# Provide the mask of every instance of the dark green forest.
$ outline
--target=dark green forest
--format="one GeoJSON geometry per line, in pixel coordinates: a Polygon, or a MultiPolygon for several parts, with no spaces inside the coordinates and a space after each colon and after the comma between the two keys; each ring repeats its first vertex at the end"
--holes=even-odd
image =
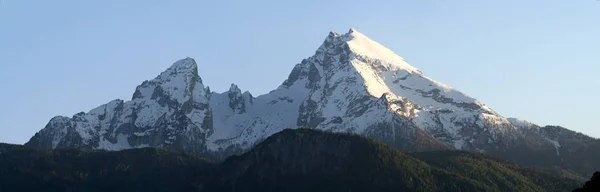
{"type": "Polygon", "coordinates": [[[221,163],[212,163],[198,157],[158,148],[134,149],[114,152],[73,149],[52,150],[31,148],[17,145],[0,144],[0,191],[216,191],[503,191],[564,191],[597,189],[600,174],[596,173],[591,181],[587,182],[522,167],[478,153],[454,150],[411,153],[404,153],[374,140],[355,135],[334,133],[305,129],[283,130],[268,138],[248,152],[238,156],[233,156],[221,163]]]}

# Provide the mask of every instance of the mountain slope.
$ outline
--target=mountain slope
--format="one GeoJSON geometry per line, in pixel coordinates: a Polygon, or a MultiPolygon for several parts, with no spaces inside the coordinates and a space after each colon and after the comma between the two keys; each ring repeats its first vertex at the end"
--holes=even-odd
{"type": "Polygon", "coordinates": [[[138,86],[131,101],[116,100],[85,113],[79,113],[71,117],[55,117],[25,145],[48,148],[79,147],[97,149],[118,150],[143,147],[167,147],[220,161],[233,154],[241,154],[269,136],[286,128],[307,127],[328,131],[360,134],[378,140],[401,150],[411,152],[453,148],[482,152],[516,162],[533,166],[538,166],[534,161],[541,157],[549,161],[539,166],[548,169],[564,170],[586,178],[595,166],[599,166],[584,154],[578,159],[569,160],[561,155],[560,150],[575,151],[582,145],[564,145],[564,141],[576,143],[580,140],[590,146],[586,151],[600,153],[600,149],[595,144],[598,140],[584,136],[579,137],[568,135],[558,140],[537,125],[516,119],[503,117],[479,101],[449,86],[431,79],[418,69],[410,65],[401,57],[352,28],[346,35],[330,32],[323,43],[312,56],[295,65],[288,77],[278,88],[266,94],[255,97],[234,84],[224,93],[211,92],[202,83],[195,61],[190,58],[179,60],[157,77],[138,86]],[[584,167],[572,167],[565,164],[576,163],[588,165],[584,167]]]}
{"type": "Polygon", "coordinates": [[[431,151],[415,153],[410,155],[425,162],[431,166],[450,171],[462,175],[467,175],[473,178],[485,178],[478,181],[488,185],[506,187],[506,185],[518,185],[519,180],[527,180],[532,183],[543,188],[547,191],[565,191],[565,189],[572,189],[574,184],[572,179],[566,179],[563,177],[558,177],[554,174],[536,171],[535,169],[522,168],[514,164],[508,164],[501,160],[482,154],[465,151],[431,151]],[[476,171],[478,168],[483,170],[484,166],[487,171],[476,171]]]}
{"type": "Polygon", "coordinates": [[[117,152],[91,151],[83,151],[70,149],[46,150],[19,147],[0,152],[0,191],[16,191],[45,189],[43,191],[138,191],[142,190],[155,191],[409,191],[568,191],[580,186],[582,182],[522,168],[486,156],[468,152],[450,151],[421,152],[417,154],[405,154],[382,143],[356,135],[324,132],[312,129],[287,129],[271,136],[246,153],[239,156],[232,156],[220,164],[210,164],[203,160],[186,155],[152,148],[126,150],[117,152]],[[33,181],[37,185],[30,185],[33,181]]]}
{"type": "Polygon", "coordinates": [[[526,150],[520,149],[518,153],[513,154],[513,158],[524,157],[529,157],[525,160],[521,159],[516,159],[512,161],[519,160],[523,164],[539,168],[550,167],[557,172],[565,174],[570,174],[583,176],[583,178],[590,178],[595,171],[600,170],[600,146],[600,139],[596,139],[574,131],[558,126],[545,126],[538,129],[532,129],[535,133],[531,135],[540,135],[545,140],[550,141],[553,145],[546,147],[545,153],[540,150],[526,150]]]}

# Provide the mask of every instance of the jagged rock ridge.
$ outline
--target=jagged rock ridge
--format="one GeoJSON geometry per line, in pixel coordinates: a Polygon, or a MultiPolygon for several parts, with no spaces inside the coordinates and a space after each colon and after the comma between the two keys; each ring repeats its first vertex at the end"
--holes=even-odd
{"type": "Polygon", "coordinates": [[[189,57],[176,62],[169,68],[151,81],[145,81],[137,87],[130,101],[114,100],[88,112],[75,114],[72,118],[64,117],[56,117],[51,120],[46,127],[36,134],[26,145],[49,147],[83,147],[96,149],[119,150],[131,148],[169,146],[190,152],[197,153],[203,152],[206,137],[212,133],[211,112],[208,103],[208,94],[198,74],[197,66],[194,60],[189,57]]]}

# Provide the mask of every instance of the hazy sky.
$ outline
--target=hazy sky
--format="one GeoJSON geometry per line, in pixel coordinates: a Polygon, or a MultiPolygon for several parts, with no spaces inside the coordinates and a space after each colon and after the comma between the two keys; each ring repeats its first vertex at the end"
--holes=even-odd
{"type": "Polygon", "coordinates": [[[233,81],[256,96],[272,90],[284,81],[295,64],[312,55],[331,30],[344,33],[352,27],[396,52],[428,76],[480,100],[504,116],[521,118],[542,125],[559,125],[600,138],[600,128],[597,117],[600,109],[599,89],[600,55],[600,2],[596,0],[447,0],[333,1],[311,0],[295,1],[176,1],[96,1],[68,0],[52,1],[30,0],[0,0],[0,142],[24,143],[36,132],[43,128],[50,118],[57,115],[71,116],[80,111],[87,111],[116,98],[129,100],[136,86],[146,79],[152,79],[178,59],[193,57],[198,63],[203,81],[215,91],[225,91],[233,81]]]}

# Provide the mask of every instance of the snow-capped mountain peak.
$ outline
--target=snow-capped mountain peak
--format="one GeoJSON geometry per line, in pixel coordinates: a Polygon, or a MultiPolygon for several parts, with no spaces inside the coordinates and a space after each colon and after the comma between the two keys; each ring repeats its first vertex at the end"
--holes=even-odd
{"type": "Polygon", "coordinates": [[[361,33],[355,29],[350,29],[348,33],[341,35],[335,32],[331,32],[327,37],[314,56],[322,66],[315,65],[317,69],[336,69],[327,75],[321,74],[321,76],[334,76],[334,73],[346,77],[351,76],[356,73],[359,74],[364,86],[372,97],[379,97],[387,92],[392,92],[400,96],[409,98],[412,101],[427,108],[448,108],[455,109],[459,108],[473,110],[481,110],[487,113],[496,113],[480,102],[449,86],[445,85],[425,76],[419,69],[409,64],[401,57],[396,54],[391,50],[361,33]],[[339,70],[351,65],[348,69],[353,74],[348,74],[339,70]]]}
{"type": "Polygon", "coordinates": [[[212,132],[212,126],[207,123],[211,115],[208,103],[208,95],[199,76],[196,62],[189,57],[176,62],[154,79],[145,81],[137,87],[130,101],[115,100],[92,110],[87,113],[79,113],[70,118],[53,118],[44,129],[35,135],[29,143],[44,146],[51,143],[51,147],[87,147],[97,149],[118,150],[139,147],[177,146],[182,149],[198,152],[206,134],[212,132]],[[188,146],[190,144],[199,146],[188,146]]]}
{"type": "Polygon", "coordinates": [[[351,28],[348,33],[341,36],[341,40],[345,41],[352,53],[353,53],[359,56],[366,57],[379,60],[381,65],[389,70],[406,70],[407,72],[421,74],[420,70],[412,66],[405,61],[405,59],[395,53],[391,50],[387,48],[356,30],[351,28]]]}
{"type": "Polygon", "coordinates": [[[391,50],[354,29],[345,34],[330,32],[313,56],[307,58],[296,64],[286,80],[277,88],[269,93],[254,97],[247,91],[243,92],[236,84],[231,84],[229,90],[223,93],[212,93],[203,84],[198,74],[198,68],[194,59],[187,58],[177,61],[154,79],[144,82],[137,87],[131,101],[114,100],[87,113],[78,114],[72,118],[62,117],[52,119],[44,129],[34,136],[28,144],[45,147],[85,147],[115,150],[146,146],[155,147],[166,146],[204,155],[208,154],[222,157],[248,149],[265,138],[286,128],[307,127],[325,130],[362,134],[408,150],[432,149],[441,145],[480,151],[493,151],[520,138],[521,128],[530,124],[500,116],[482,103],[453,88],[427,77],[418,69],[412,66],[391,50]]]}
{"type": "MultiPolygon", "coordinates": [[[[192,97],[201,95],[204,91],[204,86],[202,85],[202,81],[198,74],[198,70],[197,65],[194,59],[188,57],[177,61],[170,67],[163,72],[154,79],[149,81],[144,81],[141,85],[137,87],[133,97],[133,99],[142,98],[155,98],[160,95],[164,95],[168,97],[169,100],[177,102],[181,104],[192,99],[192,97]]],[[[205,99],[201,97],[194,98],[195,99],[205,99]]]]}
{"type": "Polygon", "coordinates": [[[170,72],[181,73],[185,73],[189,72],[193,73],[195,71],[197,72],[198,67],[194,59],[189,57],[185,57],[187,58],[181,59],[175,62],[164,72],[162,73],[170,72]]]}

